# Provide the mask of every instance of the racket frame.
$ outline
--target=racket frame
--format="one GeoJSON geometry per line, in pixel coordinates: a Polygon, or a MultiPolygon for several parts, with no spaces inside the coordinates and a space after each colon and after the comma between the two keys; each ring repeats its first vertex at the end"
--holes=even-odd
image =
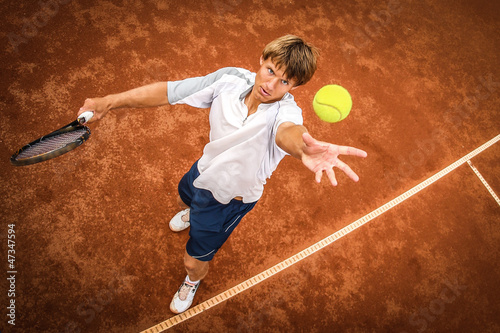
{"type": "Polygon", "coordinates": [[[19,149],[15,154],[13,154],[10,160],[14,166],[22,166],[34,164],[54,158],[64,154],[76,148],[85,142],[89,137],[91,133],[89,128],[83,125],[85,118],[78,118],[78,119],[67,125],[38,139],[33,141],[19,149]],[[55,149],[51,151],[34,156],[22,159],[16,159],[23,151],[42,141],[67,132],[73,131],[85,128],[85,133],[72,142],[60,148],[55,149]]]}

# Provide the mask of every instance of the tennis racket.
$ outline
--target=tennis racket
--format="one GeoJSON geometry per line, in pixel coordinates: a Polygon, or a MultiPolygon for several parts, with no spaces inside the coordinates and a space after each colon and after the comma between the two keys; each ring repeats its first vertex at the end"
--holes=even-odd
{"type": "Polygon", "coordinates": [[[65,126],[26,145],[13,154],[10,160],[13,165],[18,166],[22,166],[29,165],[48,160],[66,153],[76,148],[85,142],[89,137],[91,133],[89,128],[83,124],[87,123],[93,116],[95,114],[91,111],[86,111],[79,116],[76,120],[65,126]]]}

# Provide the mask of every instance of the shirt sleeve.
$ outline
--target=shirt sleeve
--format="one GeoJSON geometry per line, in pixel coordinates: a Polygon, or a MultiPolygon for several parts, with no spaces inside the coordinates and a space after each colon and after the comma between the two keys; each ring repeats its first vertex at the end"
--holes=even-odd
{"type": "Polygon", "coordinates": [[[296,104],[292,95],[288,94],[280,103],[280,107],[273,126],[273,146],[272,153],[273,159],[281,160],[284,156],[289,154],[279,147],[276,141],[276,134],[278,129],[280,125],[286,122],[291,122],[297,125],[303,125],[302,109],[296,104]]]}
{"type": "Polygon", "coordinates": [[[286,122],[291,122],[297,125],[303,125],[302,109],[296,104],[292,95],[288,94],[283,100],[278,103],[280,103],[278,113],[275,120],[274,125],[273,132],[276,133],[279,126],[286,122]]]}
{"type": "Polygon", "coordinates": [[[169,104],[173,105],[178,104],[185,104],[199,108],[209,108],[211,105],[215,95],[217,84],[225,75],[233,75],[239,71],[235,68],[225,67],[205,76],[190,78],[178,81],[169,81],[167,91],[169,104]]]}

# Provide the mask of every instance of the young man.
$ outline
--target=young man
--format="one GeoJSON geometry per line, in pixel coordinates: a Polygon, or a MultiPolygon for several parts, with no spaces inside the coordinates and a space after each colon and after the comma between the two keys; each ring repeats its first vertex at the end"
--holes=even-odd
{"type": "Polygon", "coordinates": [[[289,92],[310,80],[316,69],[317,50],[298,37],[287,35],[273,41],[264,48],[260,60],[260,68],[257,73],[238,68],[224,68],[204,77],[191,78],[174,82],[160,82],[100,98],[87,99],[79,113],[90,110],[94,111],[93,121],[100,119],[111,109],[127,107],[150,107],[163,105],[186,104],[201,108],[210,108],[210,141],[204,148],[202,156],[180,180],[178,201],[182,211],[173,217],[169,224],[172,230],[178,232],[190,227],[184,260],[187,276],[171,302],[170,309],[175,313],[181,313],[190,307],[200,282],[207,274],[210,261],[241,220],[256,204],[263,192],[263,186],[282,159],[288,154],[300,160],[313,173],[318,184],[324,171],[333,185],[337,184],[333,167],[341,168],[353,181],[358,181],[358,176],[344,163],[337,158],[339,154],[366,157],[366,152],[355,148],[335,145],[315,140],[303,125],[302,112],[289,92]]]}

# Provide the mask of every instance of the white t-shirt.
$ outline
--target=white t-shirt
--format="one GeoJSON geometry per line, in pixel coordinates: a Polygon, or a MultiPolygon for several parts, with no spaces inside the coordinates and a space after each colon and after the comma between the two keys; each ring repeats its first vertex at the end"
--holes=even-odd
{"type": "Polygon", "coordinates": [[[279,101],[272,103],[259,105],[257,112],[247,117],[249,111],[244,103],[245,96],[252,90],[256,74],[244,69],[230,67],[221,69],[206,76],[187,79],[168,83],[168,100],[171,105],[184,104],[200,108],[210,108],[210,141],[204,148],[203,155],[198,163],[200,175],[194,182],[195,187],[208,190],[212,193],[215,199],[224,204],[228,203],[234,198],[240,196],[245,203],[255,202],[262,196],[264,184],[287,153],[278,147],[275,140],[277,128],[284,122],[291,122],[299,125],[303,124],[302,111],[296,104],[292,95],[288,93],[279,101]]]}

